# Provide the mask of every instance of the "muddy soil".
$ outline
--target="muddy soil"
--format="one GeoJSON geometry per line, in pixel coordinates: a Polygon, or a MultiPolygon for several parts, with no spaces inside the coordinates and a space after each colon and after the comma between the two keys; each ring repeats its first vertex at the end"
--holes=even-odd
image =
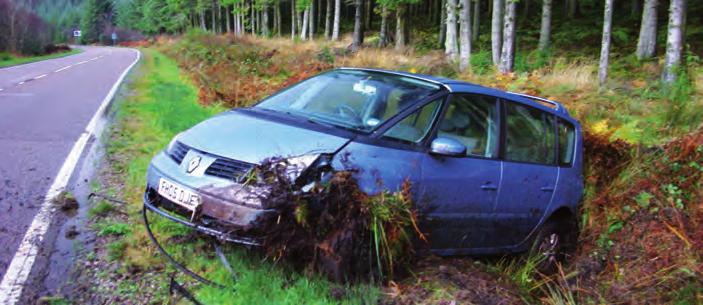
{"type": "Polygon", "coordinates": [[[498,277],[485,271],[485,265],[470,258],[450,258],[428,257],[419,261],[413,270],[414,276],[388,286],[384,291],[388,297],[380,304],[385,305],[446,304],[482,304],[501,305],[524,304],[517,292],[517,288],[506,281],[500,281],[498,277]],[[432,288],[441,288],[436,290],[432,288]]]}

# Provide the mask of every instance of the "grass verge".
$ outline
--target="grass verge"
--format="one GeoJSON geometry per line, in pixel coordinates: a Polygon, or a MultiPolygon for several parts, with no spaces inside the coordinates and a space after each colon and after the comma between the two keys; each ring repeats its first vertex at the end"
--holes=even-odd
{"type": "Polygon", "coordinates": [[[46,60],[64,57],[81,53],[83,51],[79,49],[72,49],[71,51],[38,56],[18,56],[6,53],[0,54],[0,68],[2,68],[24,64],[46,60]]]}
{"type": "Polygon", "coordinates": [[[141,199],[147,167],[152,156],[162,149],[175,134],[225,109],[219,105],[201,106],[198,102],[197,90],[189,80],[182,78],[177,63],[156,51],[144,48],[143,62],[127,89],[127,95],[118,105],[115,125],[110,132],[107,148],[108,169],[112,182],[104,186],[118,191],[130,205],[101,210],[92,214],[96,219],[95,229],[105,238],[102,249],[97,251],[100,259],[123,276],[107,273],[100,275],[116,283],[118,289],[98,289],[100,294],[121,294],[119,301],[134,300],[162,303],[170,302],[168,284],[171,277],[184,284],[205,304],[375,304],[379,296],[378,288],[367,285],[341,286],[315,276],[305,275],[265,260],[262,255],[236,246],[226,246],[223,250],[236,275],[230,274],[215,255],[212,245],[194,235],[186,228],[159,217],[149,217],[155,235],[175,258],[196,272],[226,285],[225,289],[206,287],[179,273],[161,257],[148,239],[141,220],[141,199]]]}

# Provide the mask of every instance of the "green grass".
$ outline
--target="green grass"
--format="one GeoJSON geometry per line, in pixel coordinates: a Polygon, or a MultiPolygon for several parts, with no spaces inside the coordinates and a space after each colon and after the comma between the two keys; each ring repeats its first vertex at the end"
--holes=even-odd
{"type": "Polygon", "coordinates": [[[12,54],[4,53],[0,53],[0,68],[8,67],[18,65],[30,63],[45,60],[59,58],[72,55],[78,54],[83,51],[79,49],[72,49],[71,51],[65,52],[46,55],[36,56],[16,56],[12,54]]]}
{"type": "Polygon", "coordinates": [[[125,235],[131,233],[132,229],[130,224],[126,223],[106,222],[100,222],[95,225],[95,229],[97,229],[97,236],[106,236],[110,235],[119,236],[125,235]]]}
{"type": "Polygon", "coordinates": [[[100,201],[93,207],[88,211],[89,218],[93,218],[97,216],[103,216],[105,215],[114,209],[113,205],[110,203],[106,201],[100,201]]]}
{"type": "MultiPolygon", "coordinates": [[[[141,199],[147,167],[152,157],[167,145],[174,135],[211,116],[226,109],[218,105],[204,107],[198,103],[197,90],[189,80],[184,78],[174,61],[154,50],[144,49],[143,61],[137,73],[128,85],[130,93],[118,102],[117,121],[107,148],[109,156],[118,161],[113,164],[113,171],[119,174],[119,180],[123,182],[125,198],[131,204],[126,209],[130,217],[131,233],[127,233],[124,226],[108,222],[97,226],[99,233],[115,236],[118,240],[108,245],[108,260],[121,259],[125,265],[137,265],[144,269],[166,269],[157,283],[147,283],[158,287],[155,295],[168,298],[168,274],[179,274],[164,258],[157,254],[153,245],[149,242],[140,218],[141,199]]],[[[224,268],[212,249],[204,239],[187,239],[190,229],[160,217],[151,215],[150,220],[153,231],[162,244],[175,259],[186,264],[188,268],[226,285],[226,290],[200,285],[183,275],[177,277],[178,281],[189,283],[188,288],[205,304],[375,304],[380,296],[379,289],[369,285],[339,286],[324,279],[291,270],[283,264],[271,262],[260,255],[236,246],[225,246],[225,254],[236,273],[236,279],[224,268]],[[340,301],[330,297],[330,290],[335,287],[345,289],[345,295],[340,301]]]]}
{"type": "Polygon", "coordinates": [[[108,261],[114,261],[119,259],[123,257],[124,254],[127,247],[127,243],[123,240],[119,240],[119,241],[112,242],[108,244],[107,245],[107,257],[108,261]]]}

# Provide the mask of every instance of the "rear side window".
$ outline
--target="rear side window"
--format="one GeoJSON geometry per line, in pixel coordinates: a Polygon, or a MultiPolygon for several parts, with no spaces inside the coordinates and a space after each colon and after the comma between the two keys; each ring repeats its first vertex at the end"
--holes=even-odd
{"type": "Polygon", "coordinates": [[[574,126],[570,123],[566,122],[560,119],[558,125],[559,149],[559,164],[563,166],[571,166],[573,158],[575,147],[575,130],[574,126]]]}
{"type": "Polygon", "coordinates": [[[554,164],[556,160],[556,156],[555,117],[537,109],[521,105],[517,103],[506,101],[506,112],[505,159],[513,161],[548,164],[554,164]]]}

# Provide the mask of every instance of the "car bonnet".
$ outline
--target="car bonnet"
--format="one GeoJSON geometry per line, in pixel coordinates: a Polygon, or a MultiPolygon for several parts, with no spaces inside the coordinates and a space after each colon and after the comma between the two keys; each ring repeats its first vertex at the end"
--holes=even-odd
{"type": "Polygon", "coordinates": [[[184,144],[199,151],[214,155],[255,164],[260,164],[263,160],[273,157],[291,157],[309,154],[332,153],[347,143],[350,139],[316,131],[258,118],[230,111],[204,121],[183,133],[178,140],[184,144]]]}

